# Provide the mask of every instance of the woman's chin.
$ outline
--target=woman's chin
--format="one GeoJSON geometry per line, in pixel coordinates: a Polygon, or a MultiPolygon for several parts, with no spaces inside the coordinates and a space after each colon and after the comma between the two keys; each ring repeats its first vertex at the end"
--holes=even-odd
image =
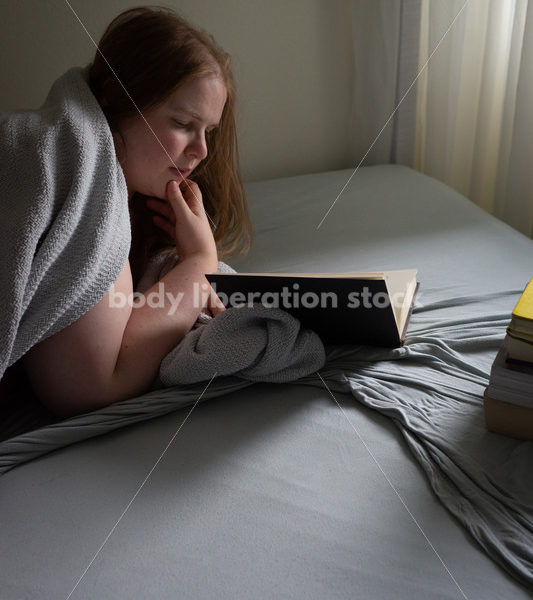
{"type": "Polygon", "coordinates": [[[166,183],[162,183],[157,185],[156,185],[145,188],[144,187],[142,191],[138,192],[144,196],[156,198],[163,200],[167,199],[166,190],[166,183]]]}

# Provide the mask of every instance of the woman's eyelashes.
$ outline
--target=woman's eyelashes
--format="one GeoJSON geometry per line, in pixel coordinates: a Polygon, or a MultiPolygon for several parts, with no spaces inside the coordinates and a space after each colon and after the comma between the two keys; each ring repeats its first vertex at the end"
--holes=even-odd
{"type": "Polygon", "coordinates": [[[181,128],[185,128],[189,127],[190,124],[179,121],[175,119],[173,119],[173,123],[178,127],[181,128]]]}
{"type": "MultiPolygon", "coordinates": [[[[180,121],[176,119],[172,119],[173,124],[179,128],[186,129],[191,129],[195,126],[191,123],[180,121]]],[[[217,128],[217,126],[212,126],[207,128],[206,128],[205,132],[208,134],[213,133],[217,128]]]]}

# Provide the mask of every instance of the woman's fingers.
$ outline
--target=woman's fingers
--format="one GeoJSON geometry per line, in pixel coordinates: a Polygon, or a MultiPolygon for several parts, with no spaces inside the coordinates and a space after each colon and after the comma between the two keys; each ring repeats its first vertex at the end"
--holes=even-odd
{"type": "Polygon", "coordinates": [[[172,180],[167,183],[167,200],[175,214],[175,231],[174,238],[179,255],[184,258],[188,256],[200,255],[204,258],[209,258],[212,263],[216,258],[216,246],[208,220],[201,201],[201,193],[197,185],[189,179],[181,185],[188,185],[187,190],[183,195],[176,181],[172,180]],[[190,194],[192,189],[195,195],[190,194]]]}
{"type": "Polygon", "coordinates": [[[163,217],[171,221],[175,221],[175,214],[173,209],[169,202],[164,200],[161,200],[157,198],[149,198],[147,201],[147,207],[154,212],[163,217]]]}
{"type": "Polygon", "coordinates": [[[174,239],[175,225],[166,219],[161,217],[157,215],[153,215],[153,220],[156,226],[166,233],[173,242],[174,239]]]}
{"type": "Polygon", "coordinates": [[[170,235],[174,237],[177,219],[188,218],[187,214],[190,216],[203,216],[204,212],[201,193],[196,183],[189,179],[185,179],[180,183],[174,180],[168,181],[166,190],[167,196],[166,200],[154,197],[147,199],[147,207],[155,213],[153,220],[156,225],[170,235]]]}
{"type": "Polygon", "coordinates": [[[197,184],[193,181],[189,179],[184,179],[180,184],[180,188],[183,198],[190,210],[192,210],[194,214],[199,215],[204,211],[202,196],[201,192],[197,184]]]}
{"type": "Polygon", "coordinates": [[[149,198],[147,201],[147,207],[154,213],[152,217],[153,222],[158,228],[164,232],[169,239],[169,243],[174,243],[176,217],[173,208],[170,206],[168,201],[163,201],[156,198],[149,198]]]}
{"type": "Polygon", "coordinates": [[[208,303],[208,307],[210,312],[213,317],[227,309],[216,293],[211,286],[210,293],[208,303]]]}
{"type": "Polygon", "coordinates": [[[176,211],[183,210],[186,204],[178,184],[175,180],[172,180],[167,183],[166,193],[167,195],[167,200],[174,213],[176,214],[176,211]]]}

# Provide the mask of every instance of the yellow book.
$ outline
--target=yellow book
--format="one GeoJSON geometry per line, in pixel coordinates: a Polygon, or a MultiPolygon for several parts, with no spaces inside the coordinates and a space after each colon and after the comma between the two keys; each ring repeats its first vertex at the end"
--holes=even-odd
{"type": "Polygon", "coordinates": [[[520,298],[513,311],[513,317],[521,319],[533,320],[533,278],[528,284],[525,289],[520,298]]]}
{"type": "Polygon", "coordinates": [[[528,342],[533,340],[533,278],[527,285],[519,299],[512,313],[511,323],[507,329],[508,334],[513,338],[523,340],[528,342]]]}

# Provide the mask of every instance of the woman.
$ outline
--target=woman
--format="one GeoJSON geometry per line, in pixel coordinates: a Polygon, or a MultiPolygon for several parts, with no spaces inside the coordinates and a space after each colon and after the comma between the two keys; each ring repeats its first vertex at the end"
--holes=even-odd
{"type": "Polygon", "coordinates": [[[239,170],[234,118],[235,90],[228,57],[209,36],[197,31],[168,9],[134,8],[119,15],[105,31],[95,58],[88,70],[88,84],[106,116],[126,183],[132,228],[132,241],[129,258],[112,289],[74,323],[35,345],[21,360],[38,397],[52,412],[64,417],[90,411],[147,391],[157,374],[161,360],[185,336],[205,307],[215,316],[223,307],[203,275],[218,269],[217,246],[224,256],[246,249],[250,234],[250,224],[239,170]],[[144,294],[164,291],[163,301],[171,297],[175,302],[133,304],[115,301],[117,297],[129,298],[152,257],[161,253],[179,255],[179,262],[144,294]],[[198,289],[207,290],[203,303],[198,303],[198,289]]]}

